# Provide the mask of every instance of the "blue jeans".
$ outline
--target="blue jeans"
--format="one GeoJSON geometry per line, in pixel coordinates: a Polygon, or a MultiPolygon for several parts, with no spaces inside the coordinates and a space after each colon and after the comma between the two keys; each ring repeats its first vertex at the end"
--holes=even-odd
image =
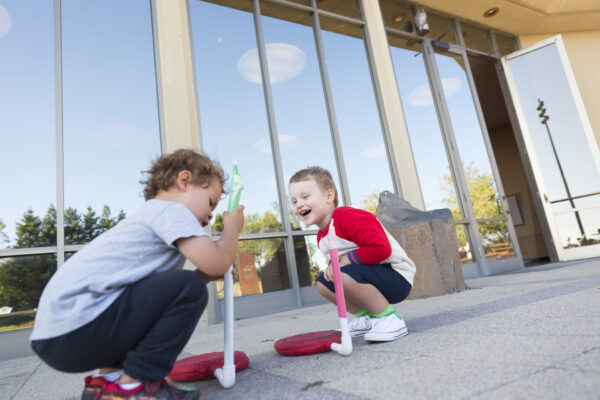
{"type": "Polygon", "coordinates": [[[208,295],[205,283],[196,272],[183,270],[172,270],[147,277],[126,288],[113,304],[94,320],[75,331],[53,338],[33,341],[31,345],[36,354],[51,367],[64,372],[84,372],[99,368],[123,368],[128,375],[141,381],[160,380],[169,374],[178,356],[189,339],[207,303],[208,295]]]}

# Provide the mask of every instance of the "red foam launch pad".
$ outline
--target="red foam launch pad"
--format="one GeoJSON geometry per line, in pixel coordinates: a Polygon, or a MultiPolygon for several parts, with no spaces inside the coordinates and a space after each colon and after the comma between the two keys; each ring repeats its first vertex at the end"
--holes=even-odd
{"type": "Polygon", "coordinates": [[[321,331],[313,332],[282,338],[274,343],[275,350],[281,355],[296,356],[314,354],[331,351],[331,343],[341,343],[341,331],[329,330],[327,331],[321,331]]]}
{"type": "MultiPolygon", "coordinates": [[[[214,371],[219,368],[222,368],[224,364],[224,352],[215,352],[184,358],[176,361],[173,369],[168,377],[176,381],[192,381],[210,379],[214,377],[214,371]]],[[[236,371],[240,371],[249,365],[249,359],[245,353],[240,351],[234,351],[234,362],[236,371]]]]}

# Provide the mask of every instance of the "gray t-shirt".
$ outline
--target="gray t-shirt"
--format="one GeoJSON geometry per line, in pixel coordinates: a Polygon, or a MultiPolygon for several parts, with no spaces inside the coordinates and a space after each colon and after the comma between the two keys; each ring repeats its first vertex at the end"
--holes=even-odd
{"type": "Polygon", "coordinates": [[[41,296],[30,341],[52,338],[76,330],[94,319],[110,306],[126,287],[150,275],[174,269],[182,269],[185,259],[173,243],[178,239],[195,236],[208,236],[190,210],[181,203],[153,199],[144,203],[139,210],[120,222],[114,227],[99,236],[67,260],[65,264],[57,270],[46,286],[41,296]]]}

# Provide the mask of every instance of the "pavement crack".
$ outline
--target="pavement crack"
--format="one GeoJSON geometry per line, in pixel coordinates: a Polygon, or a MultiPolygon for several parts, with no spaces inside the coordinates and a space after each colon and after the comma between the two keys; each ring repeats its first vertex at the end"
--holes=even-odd
{"type": "Polygon", "coordinates": [[[301,390],[301,391],[305,391],[313,387],[323,385],[324,383],[324,381],[320,380],[321,381],[316,381],[308,384],[304,386],[301,390]]]}
{"type": "Polygon", "coordinates": [[[15,397],[22,389],[25,385],[31,376],[33,376],[35,372],[39,369],[43,362],[39,361],[38,364],[32,372],[27,375],[29,375],[28,378],[23,381],[23,382],[15,392],[15,394],[11,399],[15,397]]]}

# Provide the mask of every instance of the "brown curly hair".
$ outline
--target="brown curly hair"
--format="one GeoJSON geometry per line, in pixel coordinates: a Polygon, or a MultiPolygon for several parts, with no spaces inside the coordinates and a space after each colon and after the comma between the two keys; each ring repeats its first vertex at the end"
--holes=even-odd
{"type": "Polygon", "coordinates": [[[217,178],[225,195],[224,185],[227,178],[220,164],[206,156],[189,149],[179,149],[172,153],[163,155],[154,161],[150,169],[142,172],[149,175],[148,179],[139,181],[145,185],[144,196],[146,200],[154,198],[162,190],[167,190],[175,184],[178,174],[182,171],[186,170],[191,172],[192,176],[192,183],[200,185],[205,187],[210,185],[213,179],[217,178]]]}
{"type": "Polygon", "coordinates": [[[338,207],[339,202],[338,197],[338,192],[335,184],[331,174],[328,170],[318,166],[311,166],[298,171],[290,178],[289,183],[290,184],[297,182],[306,181],[312,179],[316,182],[318,187],[324,192],[330,189],[334,190],[334,207],[338,207]]]}

